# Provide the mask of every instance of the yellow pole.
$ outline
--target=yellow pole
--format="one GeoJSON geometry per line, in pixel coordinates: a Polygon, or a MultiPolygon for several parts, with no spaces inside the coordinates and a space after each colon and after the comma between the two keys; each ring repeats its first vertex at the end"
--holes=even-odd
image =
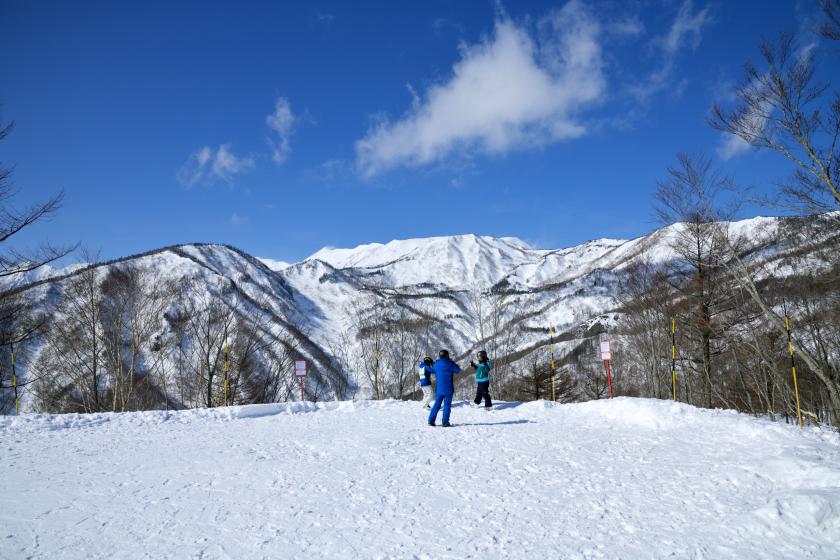
{"type": "Polygon", "coordinates": [[[793,351],[791,331],[789,319],[785,307],[785,323],[788,340],[792,374],[795,392],[797,411],[797,416],[801,430],[803,427],[803,423],[800,406],[800,400],[798,390],[798,386],[795,366],[794,349],[793,351]]]}
{"type": "Polygon", "coordinates": [[[229,396],[228,398],[229,388],[229,371],[230,367],[229,362],[229,355],[230,347],[226,345],[223,350],[224,352],[224,367],[223,365],[224,373],[224,406],[228,406],[229,402],[229,396]]]}
{"type": "Polygon", "coordinates": [[[551,364],[552,392],[552,401],[555,402],[556,400],[555,367],[554,351],[553,338],[553,326],[554,325],[550,324],[550,342],[551,364]]]}
{"type": "Polygon", "coordinates": [[[380,386],[380,382],[379,359],[379,338],[378,331],[375,331],[374,335],[375,353],[375,376],[376,388],[377,400],[381,400],[380,386]]]}
{"type": "Polygon", "coordinates": [[[675,365],[676,355],[675,332],[675,321],[673,318],[671,322],[672,346],[672,388],[673,400],[676,401],[676,380],[675,365]]]}
{"type": "Polygon", "coordinates": [[[10,344],[11,361],[12,381],[14,391],[15,409],[15,415],[19,415],[19,398],[17,384],[15,365],[15,359],[14,348],[13,344],[10,344]]]}

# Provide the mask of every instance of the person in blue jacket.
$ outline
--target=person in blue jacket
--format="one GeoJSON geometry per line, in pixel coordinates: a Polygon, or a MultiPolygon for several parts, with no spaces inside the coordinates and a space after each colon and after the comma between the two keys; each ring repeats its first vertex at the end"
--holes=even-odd
{"type": "Polygon", "coordinates": [[[477,389],[475,398],[473,402],[476,406],[480,405],[482,398],[485,400],[485,409],[489,411],[492,410],[492,402],[489,390],[490,377],[489,373],[493,366],[493,362],[488,357],[486,351],[482,350],[477,353],[478,364],[472,361],[469,363],[476,371],[475,377],[477,384],[477,389]]]}
{"type": "Polygon", "coordinates": [[[433,366],[434,362],[431,357],[425,357],[423,361],[418,365],[419,385],[423,395],[422,402],[422,406],[427,409],[431,409],[431,405],[434,400],[434,394],[432,386],[431,377],[434,373],[433,366]]]}
{"type": "Polygon", "coordinates": [[[449,352],[445,349],[440,351],[438,360],[434,363],[433,367],[436,380],[436,399],[428,418],[428,422],[430,426],[434,426],[437,418],[437,416],[442,404],[443,408],[442,427],[450,427],[450,418],[451,404],[454,393],[454,375],[460,373],[461,369],[455,362],[450,359],[449,352]]]}

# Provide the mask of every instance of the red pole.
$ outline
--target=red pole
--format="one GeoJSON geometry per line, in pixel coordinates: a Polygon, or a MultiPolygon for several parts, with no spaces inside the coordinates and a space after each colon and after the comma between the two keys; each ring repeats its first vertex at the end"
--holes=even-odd
{"type": "Polygon", "coordinates": [[[610,360],[604,360],[604,363],[607,375],[608,380],[609,392],[609,398],[612,399],[613,397],[613,391],[611,381],[610,360]]]}

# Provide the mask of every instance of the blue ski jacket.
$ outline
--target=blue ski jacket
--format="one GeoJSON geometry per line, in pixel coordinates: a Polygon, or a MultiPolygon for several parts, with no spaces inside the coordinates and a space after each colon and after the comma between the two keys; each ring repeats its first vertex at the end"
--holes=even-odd
{"type": "Polygon", "coordinates": [[[420,386],[431,386],[431,381],[430,376],[435,373],[432,367],[427,365],[422,361],[418,366],[419,382],[420,386]]]}
{"type": "Polygon", "coordinates": [[[436,396],[450,396],[454,394],[454,375],[460,373],[461,369],[455,362],[450,359],[445,359],[441,358],[436,361],[433,367],[436,378],[437,385],[436,390],[436,396]]]}
{"type": "Polygon", "coordinates": [[[477,366],[476,371],[475,378],[477,382],[489,381],[489,373],[493,366],[493,360],[488,359],[484,362],[480,362],[477,366]]]}

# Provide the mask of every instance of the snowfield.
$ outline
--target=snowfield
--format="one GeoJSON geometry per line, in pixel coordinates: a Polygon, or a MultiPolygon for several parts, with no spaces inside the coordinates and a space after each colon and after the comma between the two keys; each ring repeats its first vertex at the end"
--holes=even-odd
{"type": "Polygon", "coordinates": [[[0,558],[536,558],[692,558],[721,559],[840,558],[840,445],[836,432],[799,428],[726,411],[709,411],[667,401],[621,398],[570,405],[500,403],[492,414],[460,404],[453,408],[451,429],[428,427],[418,403],[387,401],[277,404],[175,412],[75,415],[32,415],[0,418],[0,558]]]}

